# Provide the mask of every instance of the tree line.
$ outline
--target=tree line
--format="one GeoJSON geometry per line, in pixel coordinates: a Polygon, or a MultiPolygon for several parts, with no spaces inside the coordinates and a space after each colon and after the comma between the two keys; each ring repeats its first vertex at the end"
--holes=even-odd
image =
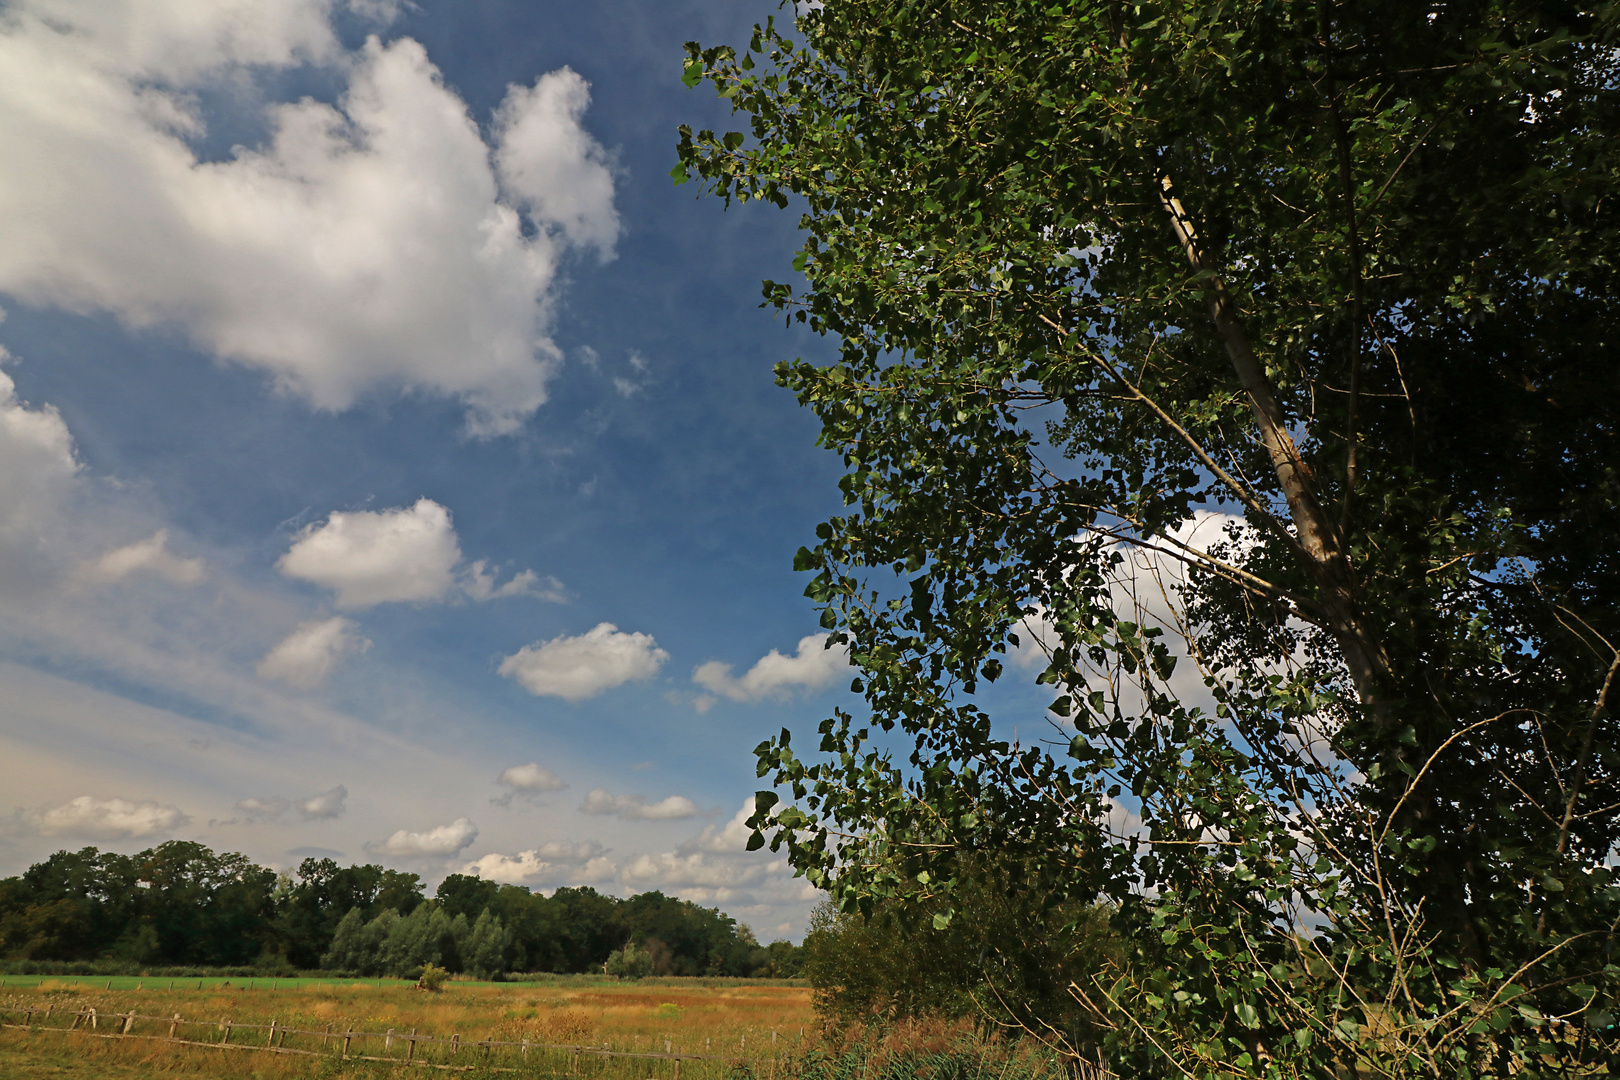
{"type": "Polygon", "coordinates": [[[240,853],[218,853],[196,842],[172,841],[129,856],[87,848],[59,851],[15,877],[0,879],[0,953],[7,961],[120,963],[143,968],[250,966],[265,970],[319,970],[412,977],[427,963],[491,979],[513,972],[579,973],[611,967],[633,974],[789,977],[798,974],[798,948],[783,940],[762,947],[749,928],[719,911],[652,891],[621,900],[586,887],[558,889],[549,896],[467,875],[449,874],[430,899],[418,875],[372,864],[341,866],[330,858],[307,858],[291,874],[260,866],[240,853]]]}

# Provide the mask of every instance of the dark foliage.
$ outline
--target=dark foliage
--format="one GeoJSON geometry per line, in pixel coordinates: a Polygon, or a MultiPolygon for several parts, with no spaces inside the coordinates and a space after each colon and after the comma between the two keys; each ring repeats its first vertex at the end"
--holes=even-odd
{"type": "Polygon", "coordinates": [[[886,1027],[909,1021],[973,1018],[985,1035],[1004,1025],[1060,1024],[1070,1044],[1087,1046],[1096,1040],[1088,1020],[1066,988],[1117,961],[1121,950],[1110,929],[1107,909],[1072,902],[1042,907],[1041,898],[1017,887],[1008,874],[978,869],[959,891],[953,917],[942,898],[889,897],[867,914],[840,911],[836,904],[826,900],[812,912],[811,929],[803,946],[803,973],[814,986],[817,1011],[837,1028],[886,1027]]]}
{"type": "MultiPolygon", "coordinates": [[[[98,850],[60,851],[15,878],[0,879],[0,955],[14,967],[183,971],[196,968],[319,969],[333,952],[340,925],[349,924],[347,950],[376,953],[380,939],[368,944],[364,929],[402,923],[433,928],[432,958],[452,970],[497,975],[509,971],[573,973],[599,970],[614,951],[634,943],[654,955],[656,974],[790,977],[798,973],[798,948],[784,941],[761,947],[748,928],[720,912],[654,891],[623,900],[586,888],[560,888],[550,896],[465,875],[449,875],[429,900],[417,875],[373,865],[340,866],[331,859],[305,859],[294,874],[279,875],[239,854],[220,854],[193,842],[174,841],[128,856],[98,850]]],[[[353,967],[398,974],[379,959],[353,967]]]]}

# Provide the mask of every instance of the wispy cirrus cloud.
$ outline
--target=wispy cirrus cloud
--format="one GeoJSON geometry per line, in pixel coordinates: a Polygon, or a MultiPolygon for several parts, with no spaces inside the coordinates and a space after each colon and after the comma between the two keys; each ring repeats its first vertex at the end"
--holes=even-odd
{"type": "Polygon", "coordinates": [[[97,582],[115,583],[137,574],[150,574],[175,585],[194,585],[202,580],[206,572],[204,560],[200,558],[182,558],[171,553],[167,547],[169,534],[167,529],[160,529],[147,539],[113,549],[86,567],[86,577],[97,582]]]}
{"type": "Polygon", "coordinates": [[[322,687],[346,658],[367,651],[372,643],[358,632],[358,627],[352,620],[340,616],[303,622],[257,663],[256,672],[262,678],[277,680],[302,690],[322,687]]]}
{"type": "Polygon", "coordinates": [[[345,813],[348,791],[346,786],[340,784],[330,789],[307,797],[291,799],[279,796],[249,797],[238,801],[234,808],[248,824],[275,821],[292,816],[304,822],[328,820],[340,817],[345,813]]]}

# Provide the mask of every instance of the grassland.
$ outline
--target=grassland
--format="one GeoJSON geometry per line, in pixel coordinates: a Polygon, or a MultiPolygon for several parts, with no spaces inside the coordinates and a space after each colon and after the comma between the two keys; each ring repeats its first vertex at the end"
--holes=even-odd
{"type": "MultiPolygon", "coordinates": [[[[341,1040],[323,1033],[413,1031],[438,1038],[417,1048],[416,1059],[479,1067],[491,1065],[620,1077],[673,1075],[672,1060],[592,1056],[591,1048],[623,1053],[695,1055],[724,1060],[683,1062],[685,1078],[732,1074],[739,1062],[762,1074],[817,1038],[807,987],[722,980],[652,980],[629,984],[581,977],[496,985],[453,981],[442,993],[426,994],[399,980],[55,978],[7,976],[0,990],[0,1006],[11,1011],[5,1022],[16,1025],[28,1009],[48,1031],[6,1031],[0,1038],[0,1076],[93,1075],[188,1073],[199,1076],[321,1076],[331,1074],[341,1040]],[[325,1058],[176,1046],[152,1039],[107,1039],[60,1031],[92,1008],[98,1016],[97,1036],[119,1030],[115,1017],[131,1012],[144,1019],[175,1016],[208,1023],[179,1029],[183,1037],[217,1042],[227,1021],[238,1043],[267,1041],[271,1022],[295,1032],[281,1041],[286,1048],[324,1051],[325,1058]],[[513,1048],[479,1049],[482,1041],[535,1044],[527,1055],[513,1048]],[[585,1054],[542,1052],[544,1045],[585,1047],[585,1054]],[[84,1074],[82,1064],[93,1059],[97,1071],[84,1074]]],[[[406,1044],[356,1039],[352,1053],[399,1057],[406,1044]]],[[[163,1021],[136,1019],[133,1035],[166,1035],[163,1021]]]]}
{"type": "Polygon", "coordinates": [[[624,983],[593,977],[559,977],[524,983],[451,982],[441,994],[424,993],[399,980],[282,979],[178,979],[6,976],[0,994],[5,1024],[20,1024],[31,1009],[33,1030],[0,1030],[0,1080],[147,1080],[159,1076],[198,1080],[325,1080],[442,1075],[402,1067],[408,1032],[435,1038],[410,1050],[414,1063],[451,1066],[457,1075],[566,1077],[584,1080],[908,1080],[916,1076],[955,1077],[961,1080],[1042,1080],[1060,1074],[1055,1062],[1035,1048],[977,1044],[960,1024],[910,1028],[856,1040],[827,1034],[818,1027],[808,987],[784,982],[672,979],[624,983]],[[179,1028],[181,1036],[214,1046],[166,1042],[167,1020],[177,1015],[200,1023],[179,1028]],[[394,1031],[394,1040],[355,1038],[349,1060],[341,1060],[342,1037],[351,1030],[378,1033],[394,1031]],[[315,1052],[278,1054],[251,1049],[275,1039],[284,1049],[315,1052]],[[121,1037],[122,1017],[134,1012],[131,1037],[121,1037]],[[523,1043],[531,1045],[484,1047],[483,1042],[523,1043]],[[363,1055],[389,1058],[387,1062],[354,1060],[363,1055]],[[278,1037],[271,1023],[294,1032],[278,1037]],[[92,1008],[98,1024],[86,1034],[92,1008]]]}

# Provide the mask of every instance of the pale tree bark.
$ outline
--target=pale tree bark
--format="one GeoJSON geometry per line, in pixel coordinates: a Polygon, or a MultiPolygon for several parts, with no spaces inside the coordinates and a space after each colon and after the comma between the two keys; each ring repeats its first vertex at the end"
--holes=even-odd
{"type": "Polygon", "coordinates": [[[1205,290],[1212,320],[1250,404],[1255,423],[1285,499],[1300,547],[1321,594],[1320,603],[1361,701],[1383,723],[1381,687],[1389,670],[1389,662],[1376,635],[1356,611],[1353,576],[1338,533],[1321,506],[1310,469],[1300,454],[1263,364],[1257,359],[1225,286],[1206,264],[1192,221],[1173,190],[1169,176],[1162,178],[1157,196],[1169,215],[1176,240],[1194,270],[1205,273],[1205,290]]]}

